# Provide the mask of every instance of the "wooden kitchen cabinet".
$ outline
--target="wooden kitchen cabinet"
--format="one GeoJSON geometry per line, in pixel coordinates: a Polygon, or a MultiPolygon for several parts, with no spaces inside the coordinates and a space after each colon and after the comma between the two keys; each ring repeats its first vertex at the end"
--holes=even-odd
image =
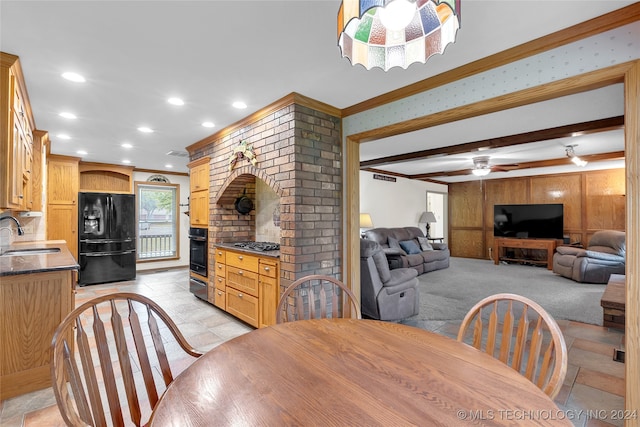
{"type": "Polygon", "coordinates": [[[33,138],[33,132],[35,125],[19,60],[16,56],[0,52],[0,168],[1,172],[0,203],[0,208],[21,211],[31,210],[36,196],[32,190],[33,138]]]}
{"type": "Polygon", "coordinates": [[[53,333],[64,318],[74,307],[74,278],[75,270],[63,270],[28,274],[3,276],[0,285],[0,298],[3,308],[0,312],[0,323],[2,327],[0,339],[0,399],[4,399],[51,386],[50,359],[50,347],[53,333]]]}
{"type": "Polygon", "coordinates": [[[190,223],[192,227],[208,227],[209,207],[209,157],[205,157],[196,160],[188,164],[190,171],[190,207],[189,209],[190,223]]]}
{"type": "Polygon", "coordinates": [[[259,328],[275,324],[275,312],[279,295],[279,259],[261,256],[241,251],[236,251],[225,248],[217,247],[214,254],[215,264],[214,268],[215,274],[212,294],[208,300],[215,305],[254,327],[259,328]]]}
{"type": "Polygon", "coordinates": [[[79,180],[79,158],[67,156],[50,155],[47,160],[47,240],[65,240],[70,251],[74,257],[78,260],[78,204],[79,180]]]}

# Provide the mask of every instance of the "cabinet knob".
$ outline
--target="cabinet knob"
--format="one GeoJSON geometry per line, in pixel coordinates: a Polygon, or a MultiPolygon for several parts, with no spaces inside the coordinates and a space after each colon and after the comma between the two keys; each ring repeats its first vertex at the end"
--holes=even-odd
{"type": "Polygon", "coordinates": [[[239,275],[243,275],[243,271],[241,270],[239,270],[238,273],[239,275]]]}
{"type": "Polygon", "coordinates": [[[243,294],[242,293],[238,293],[238,297],[241,298],[243,297],[243,294]]]}
{"type": "Polygon", "coordinates": [[[239,261],[240,260],[243,260],[243,256],[238,256],[239,261]]]}
{"type": "Polygon", "coordinates": [[[266,271],[270,271],[270,268],[268,267],[264,267],[265,272],[266,271]]]}

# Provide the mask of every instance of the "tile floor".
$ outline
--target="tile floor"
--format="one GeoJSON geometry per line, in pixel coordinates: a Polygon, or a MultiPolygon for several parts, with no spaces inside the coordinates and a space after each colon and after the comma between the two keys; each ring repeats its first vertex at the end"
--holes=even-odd
{"type": "MultiPolygon", "coordinates": [[[[573,425],[581,427],[623,425],[621,421],[611,420],[611,411],[624,409],[624,364],[612,361],[613,348],[622,348],[624,341],[623,331],[568,321],[559,321],[560,326],[564,334],[569,354],[569,368],[563,388],[555,400],[565,416],[572,417],[573,425]]],[[[195,298],[188,290],[188,271],[180,269],[139,274],[135,281],[90,286],[78,288],[77,304],[102,294],[116,292],[136,292],[151,297],[167,311],[191,344],[195,347],[205,351],[253,329],[229,315],[206,303],[195,298]]],[[[35,426],[39,427],[60,426],[64,425],[57,409],[52,390],[49,388],[2,401],[0,405],[0,425],[6,427],[35,426]]],[[[449,321],[411,322],[410,320],[405,323],[456,338],[459,322],[449,321]]]]}

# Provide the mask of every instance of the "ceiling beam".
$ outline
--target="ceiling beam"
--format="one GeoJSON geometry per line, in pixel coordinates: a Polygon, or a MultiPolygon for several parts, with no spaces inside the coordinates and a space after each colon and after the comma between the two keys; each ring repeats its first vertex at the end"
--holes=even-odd
{"type": "Polygon", "coordinates": [[[472,152],[505,147],[536,142],[589,134],[620,129],[624,127],[624,116],[619,116],[579,123],[546,129],[494,138],[449,146],[384,157],[360,162],[360,169],[375,167],[409,161],[414,161],[435,156],[462,154],[472,152]]]}

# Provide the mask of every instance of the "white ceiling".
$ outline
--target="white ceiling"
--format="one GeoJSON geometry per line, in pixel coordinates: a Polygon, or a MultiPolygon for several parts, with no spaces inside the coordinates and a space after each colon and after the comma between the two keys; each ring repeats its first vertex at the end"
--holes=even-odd
{"type": "MultiPolygon", "coordinates": [[[[336,17],[340,1],[23,1],[0,0],[0,50],[20,56],[37,127],[50,132],[52,153],[77,156],[76,149],[87,150],[82,160],[118,164],[128,158],[136,168],[185,172],[188,159],[165,155],[170,150],[185,151],[185,147],[212,134],[294,91],[341,109],[633,3],[615,0],[525,1],[462,0],[462,25],[456,43],[424,64],[414,64],[405,70],[398,68],[385,72],[377,68],[369,71],[342,58],[337,44],[336,17]],[[88,83],[74,84],[60,78],[62,72],[71,70],[84,74],[88,83]],[[166,98],[179,95],[187,103],[180,108],[167,104],[166,98]],[[235,110],[229,105],[238,98],[249,104],[246,110],[235,110]],[[58,116],[61,111],[74,112],[79,118],[71,122],[58,116]],[[143,124],[157,130],[152,134],[142,134],[135,129],[143,124]],[[211,130],[199,125],[208,119],[217,125],[211,130]],[[73,136],[66,142],[55,135],[63,133],[73,136]],[[131,151],[120,146],[124,141],[135,145],[131,151]]],[[[619,85],[589,93],[480,118],[368,143],[361,146],[361,161],[369,159],[550,127],[622,114],[622,89],[619,85]],[[536,119],[542,116],[549,118],[549,122],[536,119]]],[[[562,157],[567,141],[557,140],[525,148],[521,146],[487,152],[493,163],[562,157]]],[[[471,166],[472,154],[384,166],[390,172],[411,174],[471,166]]],[[[625,149],[620,130],[595,135],[577,143],[577,155],[625,149]]],[[[510,177],[537,172],[530,169],[508,172],[510,177]]],[[[452,182],[470,178],[458,176],[442,180],[452,182]]]]}

